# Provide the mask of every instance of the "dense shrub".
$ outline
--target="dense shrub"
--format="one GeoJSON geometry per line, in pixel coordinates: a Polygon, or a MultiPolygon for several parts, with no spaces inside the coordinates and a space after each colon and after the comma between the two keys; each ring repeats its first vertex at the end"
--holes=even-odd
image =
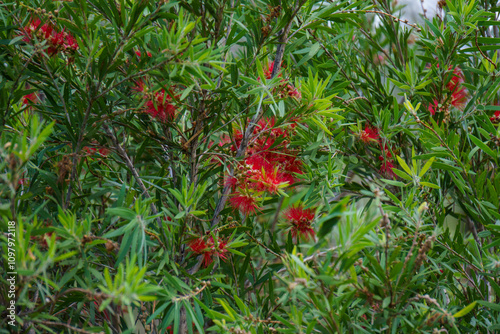
{"type": "Polygon", "coordinates": [[[500,330],[500,220],[499,203],[500,89],[498,10],[496,1],[441,0],[416,23],[400,18],[401,5],[387,1],[160,1],[136,0],[0,1],[0,177],[2,249],[1,333],[493,333],[500,330]]]}

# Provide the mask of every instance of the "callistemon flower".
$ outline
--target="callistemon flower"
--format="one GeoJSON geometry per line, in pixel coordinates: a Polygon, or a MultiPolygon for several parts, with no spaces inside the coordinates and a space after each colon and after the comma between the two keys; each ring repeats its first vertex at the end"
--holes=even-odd
{"type": "Polygon", "coordinates": [[[288,96],[295,98],[298,100],[301,100],[302,97],[300,91],[299,93],[298,89],[293,86],[289,84],[288,83],[287,88],[288,96]]]}
{"type": "MultiPolygon", "coordinates": [[[[141,51],[137,50],[136,49],[135,53],[140,59],[142,55],[141,51]]],[[[152,56],[151,52],[147,51],[147,55],[148,57],[152,57],[152,56]]]]}
{"type": "Polygon", "coordinates": [[[495,111],[494,115],[490,118],[490,121],[495,124],[496,124],[500,123],[500,110],[496,110],[498,111],[495,111]]]}
{"type": "Polygon", "coordinates": [[[49,39],[52,33],[53,29],[52,25],[47,24],[41,25],[43,26],[38,29],[41,23],[41,19],[36,19],[30,21],[27,26],[23,28],[23,32],[24,36],[23,41],[26,42],[32,42],[32,41],[34,37],[33,33],[37,32],[39,38],[42,39],[49,39]]]}
{"type": "Polygon", "coordinates": [[[372,125],[366,124],[364,130],[359,134],[360,140],[364,142],[365,144],[369,144],[375,142],[377,142],[379,138],[378,129],[371,126],[372,125]]]}
{"type": "Polygon", "coordinates": [[[259,171],[258,169],[252,176],[250,180],[256,182],[256,189],[262,191],[267,191],[270,193],[277,193],[278,189],[288,186],[288,181],[284,178],[282,174],[278,172],[278,168],[271,169],[273,168],[263,168],[259,171]]]}
{"type": "MultiPolygon", "coordinates": [[[[109,150],[106,148],[100,148],[98,149],[94,147],[90,147],[86,146],[82,149],[88,154],[86,155],[92,156],[98,153],[100,155],[103,157],[107,157],[109,153],[109,150]]],[[[95,158],[91,157],[92,160],[95,160],[93,159],[95,158]]]]}
{"type": "Polygon", "coordinates": [[[65,49],[66,50],[70,52],[75,52],[79,47],[76,41],[76,40],[71,34],[67,33],[65,37],[64,47],[65,49]]]}
{"type": "Polygon", "coordinates": [[[227,258],[226,254],[227,250],[226,248],[227,242],[219,238],[216,246],[212,236],[210,236],[206,241],[202,238],[198,238],[189,243],[189,247],[194,253],[203,255],[203,265],[206,267],[210,265],[213,261],[215,257],[222,259],[224,262],[227,258]]]}
{"type": "MultiPolygon", "coordinates": [[[[453,106],[457,108],[463,108],[468,98],[468,94],[467,90],[463,85],[464,81],[464,77],[462,72],[458,67],[453,70],[453,75],[449,82],[446,84],[446,88],[451,92],[451,96],[443,98],[443,103],[447,102],[453,106]]],[[[439,103],[440,103],[437,99],[433,99],[433,101],[428,107],[429,112],[433,115],[438,111],[442,111],[443,108],[439,108],[439,103]]]]}
{"type": "Polygon", "coordinates": [[[22,101],[23,105],[29,105],[32,103],[34,104],[38,102],[39,101],[38,96],[36,92],[35,92],[28,94],[24,96],[23,95],[22,101]]]}
{"type": "Polygon", "coordinates": [[[146,113],[150,114],[153,117],[163,122],[172,121],[175,117],[176,112],[177,108],[172,104],[170,103],[171,97],[166,93],[164,89],[154,94],[154,100],[149,99],[146,103],[146,113]]]}
{"type": "Polygon", "coordinates": [[[274,67],[274,62],[270,62],[267,70],[264,70],[264,74],[266,77],[266,79],[271,79],[271,77],[274,67]]]}
{"type": "Polygon", "coordinates": [[[392,169],[396,167],[395,166],[393,160],[384,159],[382,156],[379,156],[379,159],[382,163],[380,168],[380,172],[384,175],[386,175],[392,178],[394,178],[396,175],[393,171],[392,169]]]}
{"type": "Polygon", "coordinates": [[[395,178],[396,174],[394,173],[392,169],[395,168],[394,162],[392,158],[392,155],[390,151],[386,145],[385,147],[381,147],[382,155],[380,155],[378,159],[381,161],[381,165],[380,170],[381,174],[388,176],[392,178],[395,178]]]}
{"type": "Polygon", "coordinates": [[[242,213],[247,214],[255,213],[256,209],[258,209],[257,200],[255,197],[249,194],[245,194],[238,191],[236,191],[229,200],[231,206],[235,209],[239,209],[242,213]]]}
{"type": "Polygon", "coordinates": [[[451,104],[456,107],[459,108],[463,106],[467,100],[467,92],[466,88],[462,86],[464,79],[462,71],[458,68],[455,68],[453,72],[453,76],[449,82],[448,81],[447,87],[451,92],[451,104]]]}
{"type": "Polygon", "coordinates": [[[291,232],[293,237],[296,238],[298,234],[303,237],[307,241],[310,237],[314,237],[315,233],[311,226],[315,216],[313,209],[304,209],[303,204],[298,206],[289,208],[285,213],[285,217],[291,225],[291,232]]]}
{"type": "Polygon", "coordinates": [[[39,28],[41,23],[40,19],[36,19],[31,21],[27,26],[23,28],[23,34],[24,36],[23,41],[33,44],[34,34],[36,31],[36,38],[47,41],[48,46],[47,53],[52,56],[56,54],[60,51],[66,51],[64,52],[74,53],[78,49],[78,45],[74,37],[69,33],[63,30],[59,32],[56,31],[52,25],[46,23],[39,28]]]}
{"type": "Polygon", "coordinates": [[[431,114],[431,115],[435,115],[436,111],[439,111],[440,109],[438,103],[439,102],[435,99],[433,99],[433,102],[429,105],[428,109],[431,114]]]}

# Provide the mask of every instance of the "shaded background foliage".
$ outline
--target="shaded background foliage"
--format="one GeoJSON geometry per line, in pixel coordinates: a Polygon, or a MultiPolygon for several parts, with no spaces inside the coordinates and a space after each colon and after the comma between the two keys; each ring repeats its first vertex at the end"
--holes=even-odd
{"type": "MultiPolygon", "coordinates": [[[[77,0],[71,1],[1,1],[0,47],[1,199],[3,267],[8,263],[7,222],[16,221],[16,327],[9,327],[6,308],[2,306],[1,332],[49,333],[205,333],[380,333],[494,333],[500,329],[499,284],[499,143],[498,9],[496,1],[439,1],[433,17],[425,15],[417,25],[399,18],[401,5],[385,1],[132,1],[77,0]],[[297,168],[287,170],[291,160],[297,168]]],[[[2,305],[8,304],[7,288],[1,290],[2,305]]]]}

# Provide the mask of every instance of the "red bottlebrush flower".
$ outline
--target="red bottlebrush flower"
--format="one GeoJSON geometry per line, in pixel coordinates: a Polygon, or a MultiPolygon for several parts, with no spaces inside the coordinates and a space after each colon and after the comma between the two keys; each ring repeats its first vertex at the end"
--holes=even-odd
{"type": "Polygon", "coordinates": [[[493,124],[497,124],[500,123],[500,110],[496,110],[498,111],[495,111],[494,115],[490,118],[490,120],[493,124]]]}
{"type": "Polygon", "coordinates": [[[22,101],[23,105],[28,105],[32,103],[34,104],[38,102],[38,97],[37,93],[33,92],[33,93],[28,94],[24,96],[23,95],[22,101]]]}
{"type": "Polygon", "coordinates": [[[54,30],[54,29],[51,25],[47,24],[44,24],[40,29],[41,33],[42,31],[41,37],[47,40],[48,40],[51,35],[53,34],[54,30]]]}
{"type": "Polygon", "coordinates": [[[448,81],[447,87],[451,92],[452,95],[451,100],[451,104],[456,107],[461,107],[466,102],[467,98],[467,92],[466,88],[462,86],[464,79],[463,74],[459,68],[455,68],[453,72],[453,76],[449,82],[448,81]]]}
{"type": "Polygon", "coordinates": [[[235,192],[233,196],[231,197],[229,201],[231,206],[235,209],[237,209],[244,213],[244,214],[248,214],[255,213],[256,209],[258,209],[257,201],[254,197],[247,195],[245,195],[239,192],[235,192]]]}
{"type": "Polygon", "coordinates": [[[431,114],[431,115],[435,115],[436,111],[440,110],[439,109],[438,102],[435,98],[433,101],[433,103],[429,104],[429,105],[428,109],[431,114]]]}
{"type": "Polygon", "coordinates": [[[144,93],[142,92],[144,92],[146,88],[145,83],[141,80],[135,82],[135,87],[131,88],[134,90],[138,92],[144,93]]]}
{"type": "Polygon", "coordinates": [[[395,178],[396,174],[394,173],[392,169],[395,168],[393,161],[394,160],[385,160],[384,162],[384,159],[381,155],[379,158],[382,162],[380,170],[381,173],[388,176],[392,178],[395,178]]]}
{"type": "MultiPolygon", "coordinates": [[[[141,51],[137,50],[135,52],[138,57],[141,58],[142,54],[141,51]]],[[[152,56],[151,52],[147,51],[147,53],[146,53],[148,57],[152,57],[152,56]]]]}
{"type": "Polygon", "coordinates": [[[77,42],[76,41],[76,40],[71,34],[67,33],[65,37],[64,47],[66,51],[73,52],[75,52],[79,47],[77,42]]]}
{"type": "Polygon", "coordinates": [[[372,125],[366,124],[364,129],[360,134],[360,140],[364,142],[365,144],[369,144],[375,142],[377,142],[379,138],[378,129],[371,126],[372,125]]]}
{"type": "Polygon", "coordinates": [[[66,34],[64,31],[60,31],[62,32],[52,34],[51,38],[49,40],[49,48],[47,49],[47,53],[51,56],[52,56],[58,53],[59,51],[64,50],[64,43],[66,34]]]}
{"type": "MultiPolygon", "coordinates": [[[[464,77],[462,71],[458,67],[453,70],[453,74],[449,82],[446,84],[446,88],[451,92],[451,96],[443,98],[443,101],[439,102],[438,100],[434,99],[432,103],[428,107],[429,112],[433,115],[437,112],[442,110],[442,108],[439,108],[439,103],[443,103],[446,104],[449,100],[449,104],[457,108],[462,108],[467,101],[468,97],[468,93],[466,88],[462,85],[464,82],[464,77]]],[[[439,64],[437,66],[439,69],[439,64]]]]}
{"type": "Polygon", "coordinates": [[[24,36],[23,41],[26,42],[31,42],[33,37],[33,33],[37,30],[38,27],[41,23],[40,19],[36,19],[30,21],[27,26],[26,26],[22,29],[22,33],[24,36]]]}
{"type": "MultiPolygon", "coordinates": [[[[90,147],[86,146],[82,149],[88,154],[86,155],[92,156],[98,153],[100,155],[104,157],[105,157],[109,154],[109,150],[106,148],[100,148],[98,149],[94,147],[90,147]]],[[[94,160],[93,156],[89,159],[94,160]]]]}
{"type": "Polygon", "coordinates": [[[106,148],[99,148],[98,152],[99,152],[100,155],[105,157],[109,154],[109,150],[106,148]]]}
{"type": "Polygon", "coordinates": [[[92,147],[88,147],[86,146],[82,148],[84,149],[82,150],[87,151],[85,152],[89,155],[92,155],[96,153],[97,149],[92,147]]]}
{"type": "Polygon", "coordinates": [[[53,28],[51,25],[47,24],[42,25],[39,30],[38,29],[41,23],[41,19],[37,19],[30,21],[30,22],[27,26],[23,28],[23,32],[24,36],[23,41],[28,42],[32,42],[34,37],[34,34],[36,31],[38,38],[48,40],[51,36],[53,32],[53,28]]]}
{"type": "Polygon", "coordinates": [[[267,191],[272,194],[277,192],[279,188],[280,188],[288,184],[288,180],[287,180],[278,172],[278,168],[263,168],[260,170],[255,170],[255,172],[249,180],[256,182],[256,189],[260,191],[267,191]]]}
{"type": "Polygon", "coordinates": [[[232,189],[233,189],[237,186],[238,182],[238,179],[232,176],[228,176],[225,181],[225,186],[230,187],[232,189]]]}
{"type": "Polygon", "coordinates": [[[388,176],[395,179],[396,175],[392,169],[395,167],[391,152],[387,146],[383,147],[381,147],[382,154],[381,154],[378,159],[382,162],[380,169],[381,174],[388,176]]]}
{"type": "Polygon", "coordinates": [[[289,84],[287,86],[288,92],[288,96],[295,98],[298,100],[301,100],[302,97],[301,94],[298,90],[298,89],[293,86],[289,84]]]}
{"type": "Polygon", "coordinates": [[[162,89],[161,91],[156,93],[155,96],[154,101],[150,100],[147,101],[146,106],[147,106],[146,113],[150,114],[152,117],[156,118],[162,122],[172,121],[175,117],[176,107],[170,103],[171,97],[162,89]]]}
{"type": "Polygon", "coordinates": [[[203,255],[203,265],[206,267],[210,265],[213,261],[214,257],[218,257],[224,261],[228,259],[226,255],[227,251],[226,247],[227,243],[219,238],[216,246],[213,237],[209,237],[206,242],[201,238],[196,239],[191,242],[189,246],[194,253],[203,255]]]}
{"type": "Polygon", "coordinates": [[[270,62],[267,70],[264,70],[264,74],[266,77],[266,79],[271,79],[271,77],[274,67],[274,62],[270,62]]]}
{"type": "Polygon", "coordinates": [[[227,242],[219,238],[216,246],[212,236],[210,236],[210,237],[207,242],[207,243],[211,250],[212,256],[218,257],[224,261],[228,260],[227,259],[227,255],[225,254],[229,251],[226,248],[227,242]]]}
{"type": "Polygon", "coordinates": [[[311,226],[313,220],[315,216],[313,209],[306,209],[301,205],[298,206],[289,208],[285,213],[285,217],[288,219],[292,226],[291,229],[292,235],[295,239],[299,233],[306,241],[310,237],[314,238],[315,233],[311,226]]]}

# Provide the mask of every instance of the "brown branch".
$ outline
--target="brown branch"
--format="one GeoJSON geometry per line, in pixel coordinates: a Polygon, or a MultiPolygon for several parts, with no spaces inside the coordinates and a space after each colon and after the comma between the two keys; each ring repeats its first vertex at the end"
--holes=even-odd
{"type": "Polygon", "coordinates": [[[40,323],[44,325],[51,326],[58,326],[67,328],[78,333],[91,334],[95,333],[94,332],[90,332],[83,329],[78,328],[65,323],[51,321],[41,320],[35,319],[37,320],[32,320],[33,322],[40,323]]]}
{"type": "MultiPolygon", "coordinates": [[[[294,12],[285,28],[283,30],[277,50],[275,58],[273,70],[271,75],[271,79],[274,78],[280,69],[287,37],[296,14],[305,1],[306,0],[302,0],[294,12]]],[[[240,158],[245,154],[248,144],[259,119],[262,115],[262,104],[259,104],[259,107],[247,127],[236,154],[234,158],[240,158]]],[[[220,213],[223,209],[229,197],[230,186],[226,185],[223,189],[221,197],[215,209],[211,225],[211,228],[220,222],[220,213]]],[[[234,167],[231,166],[229,175],[231,178],[234,174],[234,167]]]]}
{"type": "MultiPolygon", "coordinates": [[[[117,151],[124,161],[127,166],[131,172],[142,191],[144,196],[149,199],[151,197],[141,178],[124,148],[119,144],[117,139],[110,127],[109,128],[107,124],[103,123],[103,127],[105,131],[110,138],[117,151]]],[[[167,250],[169,248],[168,239],[164,230],[163,225],[159,217],[156,217],[156,221],[163,236],[165,240],[167,250]]],[[[151,203],[151,210],[153,215],[157,215],[158,211],[154,203],[151,203]]]]}
{"type": "Polygon", "coordinates": [[[480,48],[478,44],[478,32],[476,29],[475,40],[475,44],[478,49],[478,50],[483,57],[497,69],[497,67],[495,63],[485,54],[483,52],[480,48]]]}

